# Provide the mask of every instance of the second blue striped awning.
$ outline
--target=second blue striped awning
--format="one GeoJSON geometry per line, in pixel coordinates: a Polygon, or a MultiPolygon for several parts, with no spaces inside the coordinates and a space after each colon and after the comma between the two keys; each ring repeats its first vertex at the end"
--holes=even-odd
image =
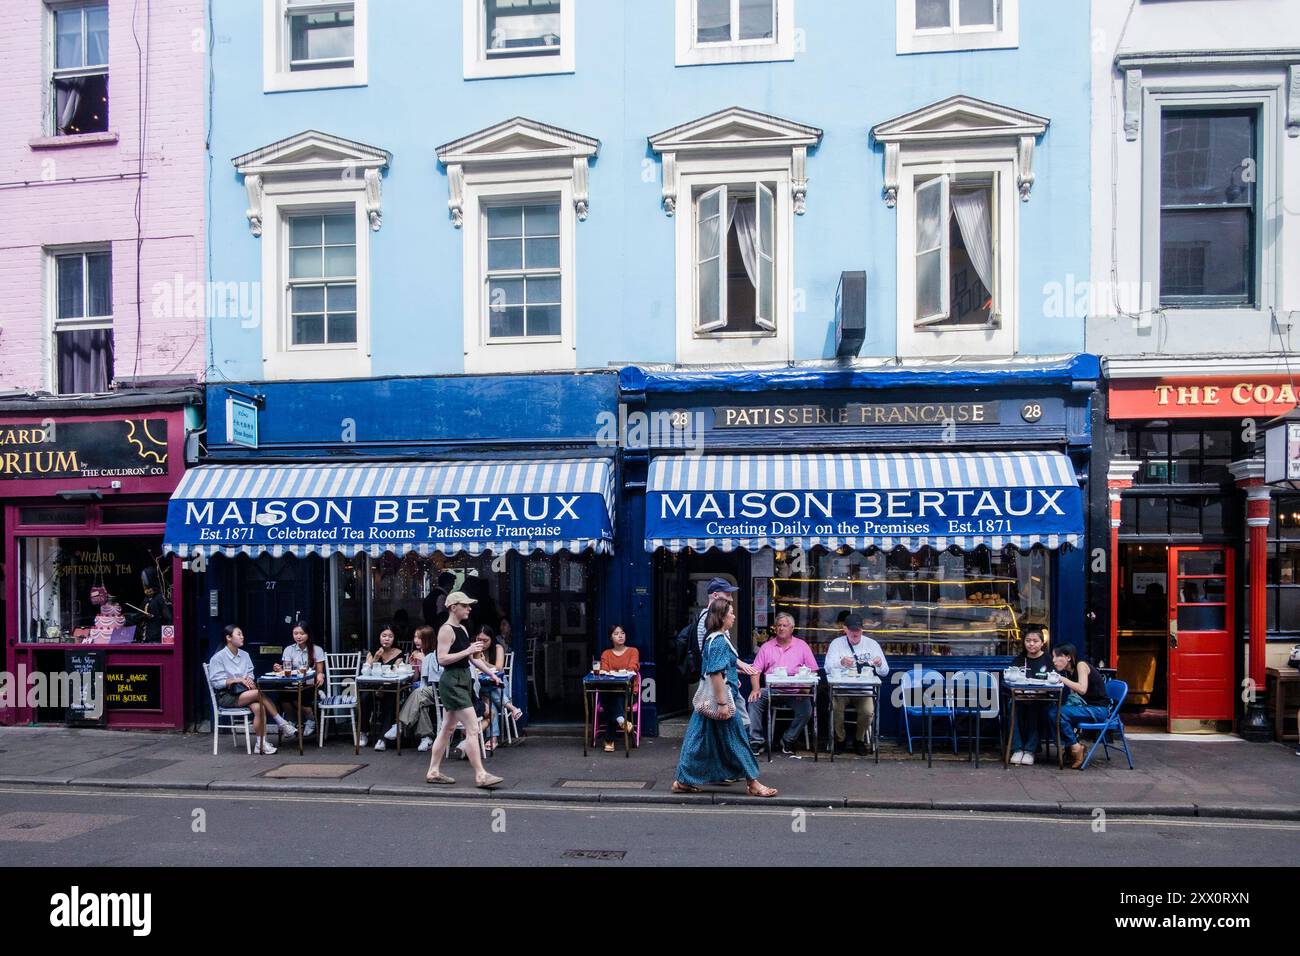
{"type": "Polygon", "coordinates": [[[164,550],[181,555],[292,554],[421,553],[546,552],[591,550],[608,554],[613,540],[614,468],[609,458],[527,461],[239,465],[208,465],[187,471],[169,503],[164,550]]]}
{"type": "Polygon", "coordinates": [[[1016,547],[1079,545],[1085,533],[1081,484],[1068,457],[1056,451],[827,455],[658,457],[651,463],[647,485],[646,549],[691,550],[813,547],[881,548],[1016,547]]]}

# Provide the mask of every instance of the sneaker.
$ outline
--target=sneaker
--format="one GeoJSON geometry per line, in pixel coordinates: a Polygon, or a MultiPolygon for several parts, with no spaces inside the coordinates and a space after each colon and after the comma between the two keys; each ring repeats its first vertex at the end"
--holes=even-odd
{"type": "Polygon", "coordinates": [[[1011,755],[1009,763],[1012,765],[1018,765],[1022,764],[1023,760],[1026,755],[1023,751],[1017,750],[1011,755]]]}
{"type": "Polygon", "coordinates": [[[293,723],[284,720],[277,722],[283,737],[290,740],[294,738],[297,734],[297,729],[293,723]]]}
{"type": "Polygon", "coordinates": [[[788,756],[796,756],[795,750],[792,747],[791,743],[782,738],[781,745],[781,754],[788,756]]]}
{"type": "Polygon", "coordinates": [[[1020,762],[1023,765],[1033,765],[1035,762],[1035,754],[1025,751],[1020,762]]]}
{"type": "Polygon", "coordinates": [[[616,718],[616,723],[620,731],[628,730],[626,719],[621,716],[616,718]]]}
{"type": "Polygon", "coordinates": [[[277,748],[272,745],[266,738],[259,738],[254,746],[254,753],[257,754],[271,755],[277,753],[277,748]]]}
{"type": "Polygon", "coordinates": [[[375,743],[374,748],[377,751],[385,751],[387,748],[385,740],[382,738],[375,743]]]}
{"type": "Polygon", "coordinates": [[[867,742],[859,740],[854,743],[854,752],[859,756],[867,756],[869,752],[867,742]]]}
{"type": "Polygon", "coordinates": [[[423,736],[417,748],[419,752],[426,752],[430,750],[433,744],[433,738],[428,736],[423,736]]]}
{"type": "Polygon", "coordinates": [[[395,723],[387,730],[383,736],[384,740],[391,742],[396,740],[398,731],[397,723],[395,723]]]}
{"type": "Polygon", "coordinates": [[[368,746],[368,735],[361,733],[359,739],[359,745],[362,749],[368,746]]]}
{"type": "Polygon", "coordinates": [[[303,732],[305,736],[310,737],[314,735],[316,731],[316,721],[308,719],[304,725],[303,732]]]}
{"type": "Polygon", "coordinates": [[[750,748],[755,757],[761,756],[765,748],[765,743],[761,741],[750,741],[750,748]]]}
{"type": "Polygon", "coordinates": [[[606,741],[603,746],[603,750],[607,753],[611,753],[615,752],[615,746],[613,741],[606,741]]]}

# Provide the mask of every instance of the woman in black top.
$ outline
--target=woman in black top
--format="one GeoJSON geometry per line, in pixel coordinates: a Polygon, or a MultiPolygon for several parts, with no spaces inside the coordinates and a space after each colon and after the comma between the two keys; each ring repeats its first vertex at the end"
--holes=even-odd
{"type": "MultiPolygon", "coordinates": [[[[372,705],[369,726],[372,731],[377,728],[388,728],[376,741],[375,749],[381,751],[386,749],[387,742],[396,740],[398,731],[395,702],[387,692],[373,695],[376,699],[372,705]]],[[[385,666],[397,666],[404,662],[404,653],[395,643],[395,632],[391,626],[384,626],[379,633],[379,645],[374,651],[367,654],[366,664],[385,666]]],[[[359,743],[362,748],[368,746],[368,733],[361,733],[359,743]]]]}
{"type": "MultiPolygon", "coordinates": [[[[1076,727],[1078,723],[1103,721],[1109,714],[1110,702],[1106,692],[1106,679],[1096,668],[1079,659],[1073,645],[1063,644],[1052,651],[1054,669],[1069,692],[1064,704],[1060,708],[1060,723],[1062,737],[1069,742],[1070,765],[1072,769],[1081,768],[1085,755],[1085,747],[1078,741],[1076,727]]],[[[1057,705],[1052,704],[1049,710],[1049,719],[1056,720],[1057,705]]]]}
{"type": "MultiPolygon", "coordinates": [[[[1033,765],[1039,745],[1041,735],[1048,721],[1048,701],[1017,701],[1015,709],[1015,721],[1012,729],[1013,739],[1013,752],[1009,763],[1019,765],[1033,765]]],[[[1044,639],[1041,629],[1032,626],[1024,632],[1022,638],[1025,650],[1012,661],[1012,666],[1023,668],[1028,679],[1043,680],[1053,671],[1052,658],[1044,649],[1044,639]]]]}
{"type": "Polygon", "coordinates": [[[444,669],[438,683],[439,696],[444,710],[442,722],[432,748],[426,783],[453,784],[454,780],[440,771],[440,765],[458,723],[463,726],[469,745],[465,750],[475,772],[476,786],[487,789],[499,785],[503,779],[486,771],[483,766],[479,742],[480,726],[474,707],[474,679],[470,672],[470,664],[486,673],[491,673],[489,667],[473,658],[487,648],[487,642],[482,639],[471,641],[465,625],[474,601],[461,591],[454,591],[446,598],[447,622],[440,628],[437,638],[437,661],[444,669]]]}

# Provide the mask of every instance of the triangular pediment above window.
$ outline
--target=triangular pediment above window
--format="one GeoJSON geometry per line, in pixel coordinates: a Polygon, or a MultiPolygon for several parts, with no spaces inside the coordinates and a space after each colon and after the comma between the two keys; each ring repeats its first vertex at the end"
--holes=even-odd
{"type": "Polygon", "coordinates": [[[445,165],[519,161],[529,161],[551,158],[591,157],[599,151],[599,140],[523,117],[515,117],[437,147],[438,160],[445,165]]]}
{"type": "Polygon", "coordinates": [[[1050,123],[1048,118],[964,95],[957,95],[875,125],[871,132],[876,141],[885,143],[1006,138],[1041,135],[1050,123]]]}
{"type": "Polygon", "coordinates": [[[378,169],[387,166],[391,160],[391,154],[383,149],[314,130],[308,130],[235,157],[232,162],[239,172],[246,175],[272,176],[282,174],[340,171],[346,169],[378,169]]]}
{"type": "Polygon", "coordinates": [[[822,130],[785,119],[736,106],[719,111],[650,136],[649,143],[654,152],[683,152],[694,150],[748,148],[757,149],[790,149],[813,146],[821,142],[822,130]]]}

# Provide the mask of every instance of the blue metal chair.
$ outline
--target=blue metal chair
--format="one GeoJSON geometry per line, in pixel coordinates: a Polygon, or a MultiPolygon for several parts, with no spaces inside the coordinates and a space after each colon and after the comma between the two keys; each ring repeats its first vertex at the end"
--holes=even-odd
{"type": "Polygon", "coordinates": [[[997,720],[998,735],[997,740],[1001,743],[1003,729],[999,689],[996,675],[986,670],[958,671],[952,675],[953,705],[954,718],[971,717],[974,723],[974,733],[959,738],[954,728],[954,737],[973,741],[974,764],[978,768],[982,723],[985,718],[997,720]]]}
{"type": "Polygon", "coordinates": [[[1077,725],[1077,731],[1093,731],[1098,734],[1079,769],[1086,769],[1099,745],[1103,748],[1105,758],[1109,761],[1109,746],[1114,746],[1125,754],[1130,771],[1135,768],[1119,712],[1128,692],[1128,684],[1121,680],[1113,679],[1106,682],[1106,693],[1111,702],[1109,713],[1104,721],[1084,722],[1077,725]],[[1120,745],[1108,744],[1107,737],[1117,731],[1119,735],[1120,745]]]}
{"type": "Polygon", "coordinates": [[[944,675],[937,670],[927,669],[921,672],[917,684],[917,670],[903,671],[900,680],[900,688],[904,705],[902,709],[909,755],[913,753],[913,737],[910,726],[910,718],[916,717],[926,721],[927,756],[932,752],[932,724],[935,716],[949,720],[954,756],[957,752],[955,713],[952,703],[947,696],[944,675]]]}

